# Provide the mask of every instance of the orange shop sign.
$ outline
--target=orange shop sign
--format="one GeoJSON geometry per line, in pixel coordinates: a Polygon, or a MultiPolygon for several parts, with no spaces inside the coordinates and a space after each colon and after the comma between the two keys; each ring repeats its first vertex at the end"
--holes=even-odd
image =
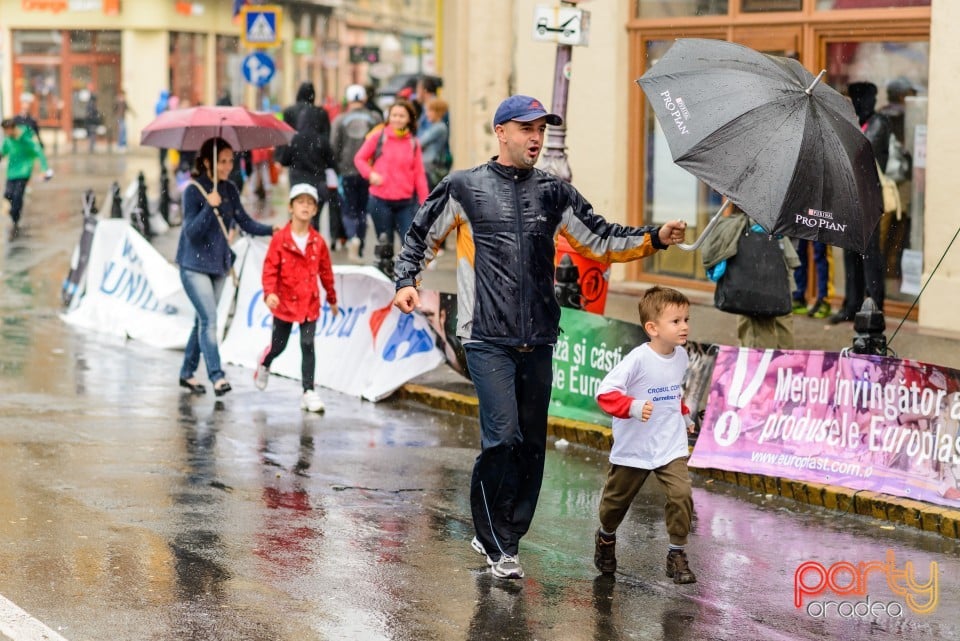
{"type": "Polygon", "coordinates": [[[120,11],[120,0],[21,0],[22,10],[26,12],[46,12],[57,14],[66,11],[86,12],[101,11],[106,15],[117,15],[120,11]]]}

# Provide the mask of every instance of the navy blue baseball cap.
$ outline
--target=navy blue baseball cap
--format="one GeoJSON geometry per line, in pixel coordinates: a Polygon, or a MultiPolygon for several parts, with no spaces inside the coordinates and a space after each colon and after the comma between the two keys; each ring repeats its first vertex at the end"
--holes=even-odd
{"type": "Polygon", "coordinates": [[[496,110],[493,122],[494,126],[500,125],[511,120],[522,122],[529,122],[544,117],[549,125],[558,126],[562,124],[562,118],[558,115],[547,112],[543,104],[538,100],[529,96],[521,95],[513,95],[503,101],[496,110]]]}

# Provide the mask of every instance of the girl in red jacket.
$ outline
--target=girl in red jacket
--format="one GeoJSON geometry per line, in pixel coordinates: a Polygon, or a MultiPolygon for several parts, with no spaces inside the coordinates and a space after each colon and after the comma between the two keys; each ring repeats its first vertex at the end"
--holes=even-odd
{"type": "Polygon", "coordinates": [[[422,150],[416,137],[417,121],[413,105],[407,100],[398,100],[390,106],[387,123],[381,128],[373,129],[354,157],[354,163],[359,173],[370,182],[367,212],[372,216],[378,240],[385,233],[389,239],[396,230],[402,242],[420,205],[426,200],[428,189],[422,157],[422,150]]]}
{"type": "Polygon", "coordinates": [[[317,321],[321,308],[318,281],[322,282],[327,302],[334,317],[338,314],[332,264],[328,248],[322,237],[309,223],[317,212],[319,199],[316,188],[308,184],[300,183],[291,188],[289,202],[291,221],[272,238],[263,266],[262,279],[264,301],[273,314],[272,342],[264,351],[254,377],[255,386],[262,391],[267,387],[270,363],[285,350],[294,323],[299,323],[302,358],[302,382],[304,391],[301,401],[301,408],[313,412],[322,412],[325,408],[314,388],[315,366],[316,362],[314,341],[317,321]]]}

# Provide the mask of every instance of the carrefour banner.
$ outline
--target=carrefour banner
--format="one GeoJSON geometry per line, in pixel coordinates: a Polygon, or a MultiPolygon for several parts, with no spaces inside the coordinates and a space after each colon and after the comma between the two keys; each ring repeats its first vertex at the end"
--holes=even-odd
{"type": "Polygon", "coordinates": [[[690,466],[770,475],[873,491],[955,507],[960,506],[960,371],[934,365],[887,357],[854,355],[829,352],[757,350],[722,347],[716,359],[703,426],[690,461],[690,466]]]}
{"type": "Polygon", "coordinates": [[[124,220],[107,219],[97,222],[92,240],[83,250],[89,254],[83,257],[84,271],[79,275],[77,289],[71,300],[71,308],[61,317],[67,323],[124,340],[130,338],[163,348],[183,348],[194,321],[194,311],[182,288],[177,268],[170,263],[124,220]]]}
{"type": "MultiPolygon", "coordinates": [[[[335,286],[340,313],[334,318],[324,296],[315,341],[317,359],[316,384],[336,391],[370,400],[381,400],[412,378],[433,369],[444,359],[426,319],[420,314],[403,314],[392,305],[395,291],[394,284],[375,268],[364,266],[335,266],[335,286]]],[[[233,319],[221,348],[221,356],[225,361],[254,369],[271,339],[272,315],[263,300],[261,276],[267,246],[253,242],[243,259],[233,319]]],[[[301,357],[298,330],[296,325],[286,349],[271,365],[271,373],[301,380],[301,357]]]]}

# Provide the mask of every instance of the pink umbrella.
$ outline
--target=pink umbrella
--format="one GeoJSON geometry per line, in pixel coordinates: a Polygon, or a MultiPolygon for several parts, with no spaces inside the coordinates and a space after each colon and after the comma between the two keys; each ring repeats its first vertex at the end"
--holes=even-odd
{"type": "Polygon", "coordinates": [[[199,149],[205,140],[221,136],[235,152],[288,144],[296,133],[294,129],[270,113],[252,112],[241,106],[200,106],[164,112],[142,130],[140,145],[190,151],[199,149]]]}

